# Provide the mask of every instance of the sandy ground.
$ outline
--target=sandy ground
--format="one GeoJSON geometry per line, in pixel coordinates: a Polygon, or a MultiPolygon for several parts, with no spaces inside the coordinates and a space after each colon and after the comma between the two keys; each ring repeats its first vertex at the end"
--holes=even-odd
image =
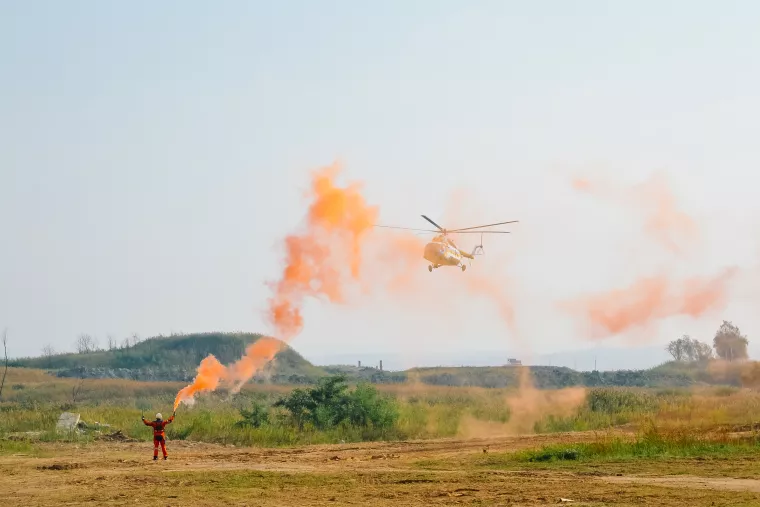
{"type": "Polygon", "coordinates": [[[548,443],[569,443],[594,439],[594,434],[574,433],[561,435],[310,446],[291,449],[244,448],[189,442],[169,442],[169,461],[152,461],[152,444],[148,443],[99,442],[82,446],[71,444],[40,444],[38,453],[0,456],[0,505],[17,506],[92,505],[145,505],[170,506],[233,505],[237,506],[366,505],[571,505],[724,506],[760,505],[760,467],[751,460],[639,460],[601,465],[572,463],[563,466],[507,463],[498,459],[504,453],[548,443]]]}

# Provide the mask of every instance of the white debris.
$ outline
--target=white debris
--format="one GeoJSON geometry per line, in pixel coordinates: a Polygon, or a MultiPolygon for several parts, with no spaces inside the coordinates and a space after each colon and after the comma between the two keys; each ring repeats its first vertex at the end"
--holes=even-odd
{"type": "Polygon", "coordinates": [[[56,427],[56,431],[61,432],[71,432],[76,431],[78,425],[80,421],[80,414],[75,414],[67,412],[63,412],[59,417],[56,427]]]}

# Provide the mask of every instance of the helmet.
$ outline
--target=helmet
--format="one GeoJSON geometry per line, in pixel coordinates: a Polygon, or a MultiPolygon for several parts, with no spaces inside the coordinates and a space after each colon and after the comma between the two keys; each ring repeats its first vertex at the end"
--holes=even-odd
{"type": "Polygon", "coordinates": [[[157,413],[156,415],[156,419],[161,420],[162,418],[162,417],[161,413],[157,413]]]}

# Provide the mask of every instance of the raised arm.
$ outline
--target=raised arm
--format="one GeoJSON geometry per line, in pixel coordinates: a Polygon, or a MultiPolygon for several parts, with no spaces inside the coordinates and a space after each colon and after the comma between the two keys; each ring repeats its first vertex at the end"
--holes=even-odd
{"type": "Polygon", "coordinates": [[[148,421],[143,417],[141,418],[143,423],[147,426],[154,426],[152,421],[148,421]]]}

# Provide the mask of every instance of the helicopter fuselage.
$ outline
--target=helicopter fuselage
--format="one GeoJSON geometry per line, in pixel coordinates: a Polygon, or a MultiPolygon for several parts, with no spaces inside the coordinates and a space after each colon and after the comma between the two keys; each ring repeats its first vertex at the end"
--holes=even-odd
{"type": "Polygon", "coordinates": [[[463,262],[465,257],[472,258],[470,255],[466,255],[460,250],[449,240],[440,240],[437,238],[425,246],[423,256],[426,260],[430,262],[429,270],[443,266],[459,266],[463,271],[467,268],[463,262]]]}

